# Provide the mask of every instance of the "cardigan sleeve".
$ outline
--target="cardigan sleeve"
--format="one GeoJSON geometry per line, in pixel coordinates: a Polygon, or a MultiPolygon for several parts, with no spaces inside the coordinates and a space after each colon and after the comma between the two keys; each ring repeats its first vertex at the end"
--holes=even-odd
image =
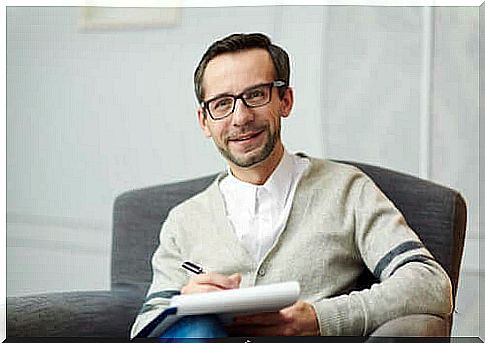
{"type": "Polygon", "coordinates": [[[143,305],[139,312],[131,329],[130,336],[132,338],[149,323],[169,306],[170,299],[175,295],[180,294],[180,290],[187,281],[187,275],[181,270],[180,266],[181,258],[180,249],[177,244],[177,223],[174,212],[172,209],[163,225],[160,234],[160,243],[153,256],[151,261],[153,274],[152,281],[143,305]]]}
{"type": "Polygon", "coordinates": [[[366,176],[362,175],[353,185],[357,189],[353,207],[353,212],[355,227],[355,246],[363,262],[381,282],[371,286],[371,288],[321,300],[313,303],[318,319],[321,335],[368,335],[379,326],[388,321],[401,316],[413,314],[431,314],[446,318],[452,311],[451,283],[447,274],[424,246],[414,231],[407,225],[403,216],[372,181],[366,176]]]}

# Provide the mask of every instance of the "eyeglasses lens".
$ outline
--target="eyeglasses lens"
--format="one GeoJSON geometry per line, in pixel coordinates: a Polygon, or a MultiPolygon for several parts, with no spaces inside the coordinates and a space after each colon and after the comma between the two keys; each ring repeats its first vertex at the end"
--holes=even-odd
{"type": "MultiPolygon", "coordinates": [[[[251,107],[257,107],[262,106],[266,104],[270,101],[270,97],[271,89],[272,85],[266,85],[248,90],[240,95],[241,100],[242,99],[246,106],[251,107]]],[[[208,108],[211,114],[215,119],[222,118],[228,115],[233,112],[235,106],[236,96],[225,96],[213,100],[208,103],[208,108]]]]}

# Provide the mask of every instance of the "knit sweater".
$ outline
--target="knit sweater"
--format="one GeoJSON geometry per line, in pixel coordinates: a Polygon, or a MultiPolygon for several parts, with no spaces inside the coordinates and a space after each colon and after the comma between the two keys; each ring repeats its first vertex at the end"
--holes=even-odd
{"type": "Polygon", "coordinates": [[[446,318],[452,311],[451,283],[446,273],[406,223],[403,216],[378,188],[369,177],[355,167],[329,161],[310,158],[311,165],[305,172],[297,188],[286,227],[282,230],[271,248],[260,262],[256,262],[239,242],[225,214],[224,203],[218,184],[228,173],[222,173],[207,189],[172,209],[163,225],[160,235],[160,244],[152,257],[153,279],[144,304],[132,327],[132,337],[168,306],[169,301],[192,277],[179,267],[182,261],[191,260],[203,266],[205,270],[227,275],[237,272],[242,274],[241,288],[294,280],[299,281],[301,288],[300,299],[313,305],[316,313],[321,335],[367,335],[386,321],[409,314],[432,314],[446,318]],[[366,267],[381,281],[368,289],[356,290],[357,280],[366,267]]]}

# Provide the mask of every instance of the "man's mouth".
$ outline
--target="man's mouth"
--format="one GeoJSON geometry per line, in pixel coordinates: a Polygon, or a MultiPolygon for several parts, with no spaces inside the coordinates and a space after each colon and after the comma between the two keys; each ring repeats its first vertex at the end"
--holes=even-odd
{"type": "Polygon", "coordinates": [[[259,130],[261,131],[258,131],[247,133],[233,137],[229,138],[229,141],[240,142],[248,141],[260,135],[264,130],[259,130]]]}

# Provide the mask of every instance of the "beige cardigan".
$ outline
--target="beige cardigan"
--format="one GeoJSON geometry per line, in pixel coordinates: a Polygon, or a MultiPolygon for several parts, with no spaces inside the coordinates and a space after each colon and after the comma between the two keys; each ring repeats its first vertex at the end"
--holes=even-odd
{"type": "Polygon", "coordinates": [[[314,305],[322,335],[367,335],[384,322],[403,315],[423,313],[446,317],[452,312],[451,283],[446,273],[422,244],[417,236],[407,225],[402,215],[365,174],[355,167],[324,160],[310,158],[311,164],[298,185],[286,227],[261,262],[257,263],[241,245],[225,215],[223,199],[217,183],[227,174],[223,173],[204,191],[172,209],[160,233],[160,245],[152,258],[153,280],[144,305],[132,326],[132,337],[166,308],[170,297],[186,284],[191,276],[180,267],[182,261],[191,260],[203,266],[206,271],[213,271],[228,275],[237,272],[242,274],[242,287],[294,280],[299,281],[301,288],[301,299],[314,305]],[[353,290],[357,279],[366,266],[382,282],[362,291],[353,290]]]}

